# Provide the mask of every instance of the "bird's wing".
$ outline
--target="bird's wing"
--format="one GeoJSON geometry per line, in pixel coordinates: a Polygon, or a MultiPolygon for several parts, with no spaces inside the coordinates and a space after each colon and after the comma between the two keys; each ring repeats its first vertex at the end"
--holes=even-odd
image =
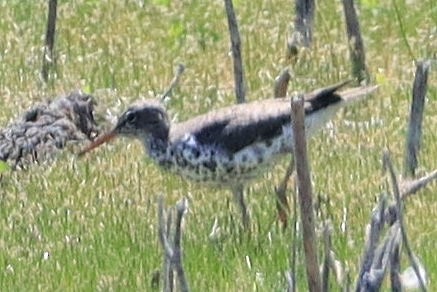
{"type": "Polygon", "coordinates": [[[283,125],[290,122],[290,110],[286,107],[291,103],[279,100],[273,100],[269,103],[265,102],[237,105],[221,109],[220,110],[202,115],[181,123],[174,125],[170,132],[172,140],[183,138],[184,134],[188,133],[194,136],[197,142],[204,145],[214,145],[229,153],[234,153],[257,141],[266,140],[273,138],[281,134],[283,125]]]}
{"type": "MultiPolygon", "coordinates": [[[[211,145],[218,146],[223,150],[229,153],[234,153],[252,144],[257,141],[266,141],[282,134],[283,126],[291,122],[291,115],[290,98],[279,98],[277,99],[270,99],[235,105],[204,114],[188,120],[184,122],[173,125],[170,133],[172,141],[180,139],[187,133],[193,135],[198,142],[204,145],[211,145]]],[[[341,95],[337,94],[336,91],[345,84],[343,83],[315,91],[304,96],[305,101],[305,114],[310,115],[328,106],[342,101],[341,95]]]]}

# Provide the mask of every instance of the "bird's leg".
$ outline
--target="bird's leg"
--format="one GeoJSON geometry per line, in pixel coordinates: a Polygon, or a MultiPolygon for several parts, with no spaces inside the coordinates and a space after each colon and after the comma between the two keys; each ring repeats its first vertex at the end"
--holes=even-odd
{"type": "Polygon", "coordinates": [[[244,196],[244,186],[242,185],[238,185],[232,189],[233,195],[235,200],[239,207],[242,214],[242,219],[243,225],[245,229],[249,229],[250,225],[250,213],[247,207],[244,196]]]}
{"type": "Polygon", "coordinates": [[[277,207],[279,220],[282,222],[284,230],[287,227],[288,221],[289,206],[287,198],[286,193],[287,184],[294,170],[294,159],[293,156],[287,168],[286,173],[283,179],[279,185],[275,189],[275,191],[277,199],[276,205],[277,207]]]}

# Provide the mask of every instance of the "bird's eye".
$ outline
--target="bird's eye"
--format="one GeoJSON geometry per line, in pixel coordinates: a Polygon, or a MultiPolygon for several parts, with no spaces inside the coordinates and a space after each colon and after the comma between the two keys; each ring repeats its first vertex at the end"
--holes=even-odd
{"type": "Polygon", "coordinates": [[[127,112],[126,115],[126,121],[129,123],[134,123],[136,119],[136,115],[132,112],[127,112]]]}

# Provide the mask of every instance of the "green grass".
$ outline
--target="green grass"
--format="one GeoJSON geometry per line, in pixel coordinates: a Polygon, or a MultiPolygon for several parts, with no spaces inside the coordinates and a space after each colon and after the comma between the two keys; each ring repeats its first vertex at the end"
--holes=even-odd
{"type": "MultiPolygon", "coordinates": [[[[136,142],[121,140],[82,159],[67,151],[51,165],[35,166],[26,171],[12,172],[2,170],[0,185],[0,287],[1,291],[48,290],[149,290],[153,273],[162,267],[162,253],[157,234],[157,197],[163,193],[168,206],[185,196],[189,198],[190,208],[186,218],[183,242],[187,276],[194,291],[212,290],[219,291],[245,290],[280,291],[285,288],[284,272],[289,269],[290,231],[283,233],[275,220],[276,213],[273,187],[281,178],[286,162],[251,186],[249,199],[254,221],[252,240],[242,239],[234,227],[240,218],[228,192],[192,185],[177,178],[166,176],[144,157],[143,150],[136,142]],[[221,227],[221,235],[213,242],[208,237],[215,218],[221,227]]],[[[101,116],[109,108],[116,116],[132,101],[142,97],[153,97],[163,91],[171,80],[176,64],[182,62],[188,67],[168,108],[181,120],[234,102],[232,63],[229,52],[229,40],[223,2],[217,1],[78,1],[59,2],[57,35],[58,75],[52,87],[42,84],[39,77],[46,16],[46,1],[3,1],[0,5],[0,95],[0,125],[5,125],[33,103],[77,89],[83,89],[97,97],[101,116]]],[[[321,207],[334,226],[334,248],[339,258],[347,267],[354,282],[363,246],[365,226],[380,192],[385,190],[386,180],[381,177],[381,157],[383,149],[390,148],[397,167],[401,169],[411,88],[415,68],[405,38],[416,59],[435,57],[437,49],[437,7],[432,0],[399,3],[395,0],[405,28],[401,32],[392,2],[362,1],[360,14],[369,70],[381,89],[371,99],[342,113],[333,122],[333,128],[326,129],[309,142],[315,193],[327,199],[321,207]],[[348,231],[344,233],[339,229],[346,211],[348,231]]],[[[243,52],[250,101],[272,95],[274,77],[286,66],[285,45],[293,9],[291,1],[257,1],[234,1],[243,41],[243,52]]],[[[315,40],[311,51],[304,52],[293,68],[292,90],[303,91],[350,78],[350,67],[341,4],[322,0],[317,7],[315,40]]],[[[430,291],[436,289],[437,261],[435,244],[437,208],[434,185],[407,201],[406,222],[413,249],[422,260],[431,278],[430,291]]],[[[436,168],[437,144],[435,111],[437,95],[436,75],[431,71],[420,162],[420,174],[436,168]]],[[[303,291],[306,285],[303,255],[299,246],[298,283],[303,291]]],[[[339,290],[333,280],[332,289],[339,290]]]]}

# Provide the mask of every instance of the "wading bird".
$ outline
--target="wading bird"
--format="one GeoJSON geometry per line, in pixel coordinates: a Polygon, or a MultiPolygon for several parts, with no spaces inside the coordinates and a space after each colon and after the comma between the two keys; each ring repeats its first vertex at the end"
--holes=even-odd
{"type": "MultiPolygon", "coordinates": [[[[165,107],[157,100],[148,100],[137,103],[128,108],[120,117],[115,127],[109,132],[99,137],[79,154],[81,155],[118,136],[124,136],[138,139],[143,143],[150,158],[164,169],[190,180],[228,188],[232,190],[242,212],[244,226],[249,225],[249,216],[243,196],[243,186],[261,174],[279,158],[285,154],[292,152],[293,138],[291,123],[291,115],[290,98],[275,98],[230,106],[206,113],[179,123],[170,123],[165,107]]],[[[377,86],[363,86],[339,91],[346,83],[342,83],[308,93],[304,95],[305,125],[306,136],[310,136],[326,124],[340,108],[373,92],[377,86]]]]}

